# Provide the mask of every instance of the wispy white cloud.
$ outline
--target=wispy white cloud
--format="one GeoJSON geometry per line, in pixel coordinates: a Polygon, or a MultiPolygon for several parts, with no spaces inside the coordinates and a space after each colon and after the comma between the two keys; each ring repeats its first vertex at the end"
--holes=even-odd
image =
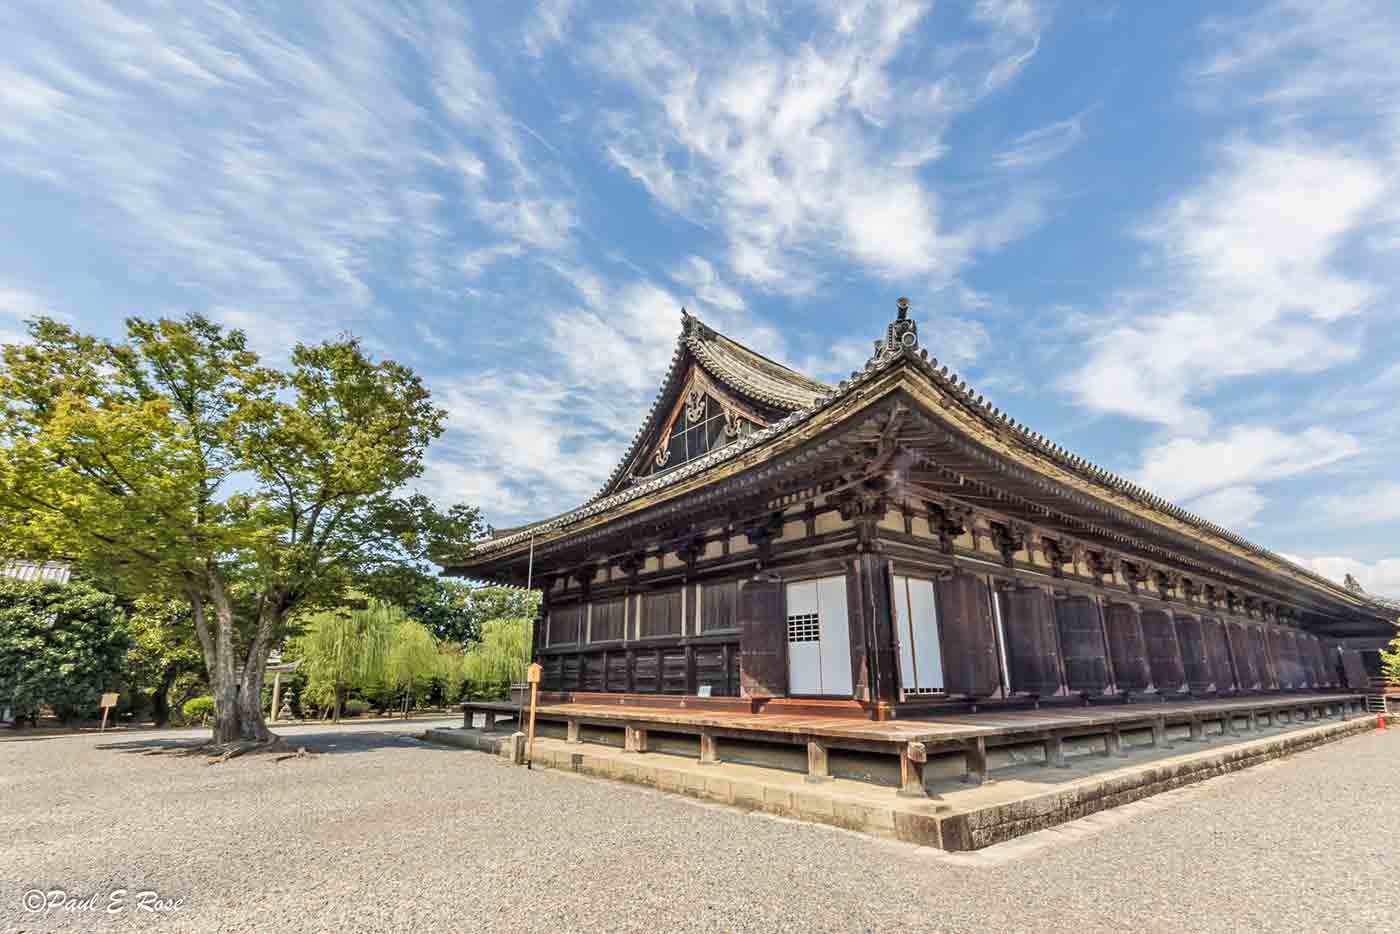
{"type": "Polygon", "coordinates": [[[1025,169],[1038,167],[1065,154],[1083,139],[1083,115],[1079,114],[1029,131],[1017,137],[997,155],[996,160],[999,165],[1013,169],[1025,169]]]}
{"type": "MultiPolygon", "coordinates": [[[[1229,488],[1237,489],[1313,471],[1354,456],[1361,450],[1361,443],[1350,435],[1329,428],[1313,427],[1291,435],[1269,426],[1241,426],[1209,439],[1178,437],[1152,445],[1144,451],[1140,465],[1132,474],[1147,488],[1170,499],[1184,501],[1229,488]]],[[[1238,491],[1214,502],[1218,505],[1230,505],[1236,508],[1249,501],[1238,491]]],[[[1254,512],[1263,504],[1254,502],[1254,512]]]]}
{"type": "Polygon", "coordinates": [[[1222,488],[1193,500],[1190,505],[1191,510],[1197,514],[1224,527],[1240,529],[1252,526],[1256,517],[1268,501],[1253,484],[1222,488]]]}
{"type": "Polygon", "coordinates": [[[397,255],[422,286],[447,292],[463,289],[488,259],[515,258],[521,251],[502,240],[547,253],[567,250],[578,222],[567,181],[541,146],[504,107],[505,95],[474,56],[472,22],[444,3],[406,9],[354,2],[312,4],[286,20],[214,4],[189,6],[177,17],[164,14],[161,4],[72,3],[48,6],[36,20],[0,14],[11,35],[34,37],[0,47],[0,135],[10,141],[0,167],[30,175],[92,204],[112,237],[122,241],[138,275],[159,277],[184,290],[193,304],[234,306],[257,342],[314,309],[317,319],[351,323],[376,317],[387,255],[397,255]],[[462,212],[474,217],[486,243],[475,243],[449,218],[462,212]],[[444,199],[437,174],[447,167],[463,182],[450,201],[444,199]],[[419,81],[435,95],[423,101],[419,81]]]}
{"type": "Polygon", "coordinates": [[[41,317],[61,318],[63,316],[54,310],[47,301],[36,293],[26,289],[0,284],[0,343],[17,343],[27,338],[22,327],[23,322],[41,317]]]}
{"type": "Polygon", "coordinates": [[[1347,493],[1337,493],[1322,495],[1310,499],[1305,507],[1308,514],[1329,525],[1340,527],[1350,527],[1385,523],[1400,520],[1400,483],[1382,482],[1347,493]]]}
{"type": "MultiPolygon", "coordinates": [[[[608,153],[617,166],[637,179],[663,207],[720,233],[727,242],[729,268],[749,282],[766,289],[798,293],[812,289],[824,272],[812,253],[833,248],[863,268],[888,277],[932,275],[946,280],[978,249],[1003,241],[1004,233],[985,233],[982,219],[948,223],[938,192],[918,174],[918,166],[942,152],[940,140],[951,118],[1009,79],[1034,52],[1041,20],[1029,3],[981,3],[971,22],[981,37],[942,54],[944,68],[921,69],[912,77],[891,67],[903,56],[917,54],[911,36],[927,10],[919,3],[885,2],[818,12],[831,19],[801,44],[781,41],[763,28],[765,14],[736,12],[731,20],[712,29],[695,20],[666,13],[597,31],[600,38],[587,54],[595,66],[631,92],[635,108],[602,121],[608,153]]],[[[1029,218],[1025,209],[996,219],[1007,232],[1006,217],[1029,218]]]]}
{"type": "Polygon", "coordinates": [[[1340,271],[1335,261],[1346,240],[1380,201],[1386,189],[1385,170],[1365,158],[1300,142],[1271,144],[1238,143],[1228,147],[1220,173],[1174,201],[1141,233],[1159,272],[1151,277],[1157,291],[1125,299],[1125,306],[1090,319],[1083,328],[1090,343],[1087,362],[1062,381],[1085,408],[1167,424],[1180,430],[1205,431],[1211,418],[1199,399],[1228,380],[1268,372],[1316,372],[1356,356],[1357,348],[1334,323],[1364,309],[1376,294],[1373,284],[1340,271]]]}

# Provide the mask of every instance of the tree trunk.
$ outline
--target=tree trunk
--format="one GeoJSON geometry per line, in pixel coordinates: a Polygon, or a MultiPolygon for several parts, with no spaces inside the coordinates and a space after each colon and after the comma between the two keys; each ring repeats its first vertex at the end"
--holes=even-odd
{"type": "Polygon", "coordinates": [[[237,678],[233,638],[234,618],[232,605],[217,567],[210,565],[201,581],[187,576],[187,591],[210,682],[215,711],[212,741],[218,745],[241,743],[266,744],[277,739],[266,727],[261,706],[261,690],[273,631],[280,620],[273,601],[265,600],[257,631],[245,660],[243,677],[237,678]],[[206,593],[213,605],[215,625],[212,632],[205,602],[206,593]]]}
{"type": "Polygon", "coordinates": [[[182,665],[171,665],[166,667],[162,673],[160,683],[153,696],[153,719],[156,727],[163,727],[168,725],[170,716],[169,693],[175,681],[183,669],[182,665]]]}

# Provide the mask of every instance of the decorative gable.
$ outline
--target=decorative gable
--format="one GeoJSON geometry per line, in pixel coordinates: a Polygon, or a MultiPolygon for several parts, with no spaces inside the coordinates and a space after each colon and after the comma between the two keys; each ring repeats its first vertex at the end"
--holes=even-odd
{"type": "Polygon", "coordinates": [[[832,388],[792,370],[719,333],[682,309],[682,329],[668,370],[650,412],[618,466],[593,501],[615,493],[644,478],[655,477],[706,454],[808,406],[832,388]]]}
{"type": "Polygon", "coordinates": [[[651,441],[647,456],[640,460],[632,473],[632,477],[646,477],[682,465],[745,435],[756,428],[763,427],[767,422],[755,409],[723,390],[697,366],[692,366],[681,392],[651,441]]]}

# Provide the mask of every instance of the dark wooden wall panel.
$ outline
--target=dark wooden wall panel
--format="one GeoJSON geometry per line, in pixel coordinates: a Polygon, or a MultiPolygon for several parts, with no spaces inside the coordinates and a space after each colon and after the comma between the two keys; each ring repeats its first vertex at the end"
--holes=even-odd
{"type": "Polygon", "coordinates": [[[679,635],[683,632],[682,605],[682,592],[678,589],[671,591],[644,594],[642,598],[642,606],[640,632],[643,637],[679,635]]]}
{"type": "Polygon", "coordinates": [[[950,578],[938,581],[937,596],[940,611],[946,688],[950,694],[979,697],[992,695],[1000,686],[998,660],[987,583],[978,576],[956,571],[950,578]]]}
{"type": "Polygon", "coordinates": [[[899,671],[896,656],[891,594],[893,569],[889,561],[880,559],[878,555],[865,555],[852,563],[853,574],[848,578],[848,614],[851,625],[853,676],[856,697],[870,701],[896,702],[900,695],[899,671]]]}
{"type": "Polygon", "coordinates": [[[1165,694],[1180,691],[1186,682],[1184,666],[1174,623],[1170,614],[1159,609],[1145,609],[1140,614],[1141,623],[1154,683],[1158,691],[1165,694]]]}
{"type": "Polygon", "coordinates": [[[700,632],[734,629],[737,625],[739,581],[733,580],[703,585],[702,590],[700,632]]]}
{"type": "Polygon", "coordinates": [[[1060,646],[1067,686],[1072,692],[1084,694],[1101,694],[1108,688],[1109,676],[1103,628],[1096,600],[1087,596],[1075,595],[1057,599],[1055,604],[1060,646]]]}
{"type": "Polygon", "coordinates": [[[664,693],[681,694],[689,693],[689,663],[687,649],[676,649],[662,651],[662,689],[664,693]]]}
{"type": "Polygon", "coordinates": [[[1370,677],[1365,667],[1364,661],[1360,652],[1355,650],[1342,650],[1341,655],[1341,663],[1347,687],[1353,691],[1369,689],[1370,677]]]}
{"type": "Polygon", "coordinates": [[[1315,635],[1309,634],[1307,638],[1311,646],[1311,654],[1315,673],[1314,682],[1314,687],[1330,687],[1335,685],[1336,681],[1324,641],[1315,635]]]}
{"type": "Polygon", "coordinates": [[[1250,691],[1259,689],[1259,675],[1256,667],[1252,642],[1249,631],[1243,623],[1233,620],[1226,623],[1230,647],[1231,659],[1238,678],[1238,688],[1242,691],[1250,691]]]}
{"type": "Polygon", "coordinates": [[[561,684],[562,689],[566,691],[576,691],[581,689],[581,680],[582,668],[580,656],[575,655],[564,656],[561,684]]]}
{"type": "Polygon", "coordinates": [[[610,692],[624,693],[630,691],[630,669],[628,652],[616,651],[608,654],[607,659],[606,690],[610,692]]]}
{"type": "Polygon", "coordinates": [[[1053,598],[1044,588],[1033,586],[1016,586],[999,589],[997,595],[1001,602],[1011,689],[1015,692],[1050,697],[1059,691],[1061,684],[1053,598]]]}
{"type": "Polygon", "coordinates": [[[1290,650],[1281,627],[1263,625],[1270,660],[1273,666],[1278,688],[1285,690],[1294,688],[1297,684],[1290,650]]]}
{"type": "Polygon", "coordinates": [[[1184,674],[1188,686],[1193,693],[1207,693],[1215,689],[1215,679],[1206,644],[1203,625],[1198,617],[1183,614],[1174,616],[1178,645],[1180,650],[1184,674]]]}
{"type": "Polygon", "coordinates": [[[1142,692],[1148,690],[1153,684],[1146,643],[1137,609],[1130,604],[1110,603],[1105,608],[1105,621],[1117,687],[1122,691],[1142,692]]]}
{"type": "Polygon", "coordinates": [[[581,689],[585,691],[600,692],[605,689],[605,660],[602,654],[591,654],[584,657],[583,668],[583,676],[581,689]]]}
{"type": "Polygon", "coordinates": [[[725,646],[700,646],[695,649],[696,688],[710,686],[712,696],[729,696],[728,683],[728,670],[725,646]]]}
{"type": "Polygon", "coordinates": [[[1260,685],[1262,690],[1275,690],[1279,688],[1278,670],[1264,626],[1256,623],[1246,624],[1249,634],[1252,655],[1260,685]]]}
{"type": "Polygon", "coordinates": [[[786,652],[786,621],[783,615],[783,593],[779,582],[750,580],[742,582],[739,598],[740,667],[743,696],[779,697],[785,694],[787,673],[786,652]]]}
{"type": "Polygon", "coordinates": [[[563,659],[559,656],[545,657],[542,663],[542,686],[545,690],[554,691],[562,691],[562,673],[563,659]]]}
{"type": "Polygon", "coordinates": [[[1206,651],[1213,677],[1216,691],[1220,693],[1232,693],[1238,689],[1235,670],[1233,666],[1228,637],[1225,626],[1219,619],[1212,617],[1201,617],[1201,624],[1206,651]]]}
{"type": "Polygon", "coordinates": [[[636,650],[633,659],[633,688],[634,692],[651,693],[657,693],[660,689],[660,662],[658,650],[636,650]]]}

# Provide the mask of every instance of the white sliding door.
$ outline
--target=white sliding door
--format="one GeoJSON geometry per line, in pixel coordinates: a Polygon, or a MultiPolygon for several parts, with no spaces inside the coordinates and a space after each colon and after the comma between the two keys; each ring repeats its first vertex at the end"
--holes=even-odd
{"type": "Polygon", "coordinates": [[[786,589],[789,668],[789,693],[796,695],[816,695],[851,696],[853,691],[845,577],[837,576],[788,584],[786,589]]]}
{"type": "Polygon", "coordinates": [[[936,605],[933,581],[894,575],[893,582],[893,606],[899,646],[901,685],[906,694],[932,693],[945,689],[936,605]]]}

